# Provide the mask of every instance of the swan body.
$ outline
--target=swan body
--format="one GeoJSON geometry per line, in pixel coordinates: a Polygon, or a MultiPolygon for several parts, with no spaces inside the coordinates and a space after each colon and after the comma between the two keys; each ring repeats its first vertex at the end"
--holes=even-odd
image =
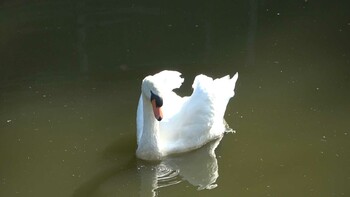
{"type": "Polygon", "coordinates": [[[223,117],[229,100],[234,96],[235,85],[238,78],[238,72],[231,79],[228,75],[214,80],[208,76],[202,75],[196,76],[192,86],[193,92],[191,96],[185,97],[178,96],[173,90],[180,87],[185,79],[180,77],[181,73],[176,71],[170,71],[166,70],[153,75],[148,76],[142,81],[141,90],[141,94],[138,105],[137,112],[137,142],[138,146],[136,152],[138,158],[146,160],[159,160],[170,154],[184,152],[198,148],[210,141],[223,135],[226,130],[223,117]]]}

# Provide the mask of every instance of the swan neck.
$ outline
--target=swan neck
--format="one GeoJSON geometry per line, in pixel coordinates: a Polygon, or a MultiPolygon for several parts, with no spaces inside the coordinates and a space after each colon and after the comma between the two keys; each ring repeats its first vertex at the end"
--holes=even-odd
{"type": "Polygon", "coordinates": [[[141,158],[149,160],[159,160],[161,156],[161,155],[159,147],[159,122],[155,119],[151,103],[150,102],[146,97],[142,95],[143,101],[143,118],[144,122],[143,126],[143,130],[138,149],[138,154],[141,158]]]}

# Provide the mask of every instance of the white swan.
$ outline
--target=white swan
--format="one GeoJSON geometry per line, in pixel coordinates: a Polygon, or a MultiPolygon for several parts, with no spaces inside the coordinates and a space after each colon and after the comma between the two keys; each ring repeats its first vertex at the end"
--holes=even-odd
{"type": "Polygon", "coordinates": [[[137,142],[138,146],[136,152],[138,158],[146,160],[160,160],[165,156],[174,153],[184,152],[198,148],[210,141],[223,135],[225,131],[225,126],[223,118],[229,99],[234,96],[234,90],[236,82],[238,78],[238,72],[231,78],[227,76],[214,80],[204,75],[197,75],[193,84],[193,92],[191,96],[187,97],[180,97],[172,90],[180,87],[184,80],[177,71],[169,71],[165,70],[152,76],[147,76],[142,82],[141,90],[142,92],[139,100],[137,112],[137,142]]]}

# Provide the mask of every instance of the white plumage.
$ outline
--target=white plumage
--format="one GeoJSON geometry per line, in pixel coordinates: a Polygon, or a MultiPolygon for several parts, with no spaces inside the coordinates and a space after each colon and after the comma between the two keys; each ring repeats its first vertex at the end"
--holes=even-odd
{"type": "Polygon", "coordinates": [[[219,137],[225,132],[224,115],[228,102],[234,95],[235,84],[238,78],[238,72],[231,78],[227,76],[214,80],[204,75],[197,75],[193,84],[193,92],[191,96],[187,97],[179,97],[173,90],[180,87],[184,80],[177,71],[169,71],[165,70],[152,76],[147,76],[142,83],[142,92],[139,100],[137,112],[137,139],[138,147],[136,153],[138,158],[149,160],[160,160],[165,156],[174,153],[184,152],[198,148],[210,141],[219,137]],[[151,97],[153,101],[154,95],[159,98],[157,101],[162,100],[162,106],[156,106],[155,101],[151,103],[151,97]],[[162,119],[160,122],[156,119],[162,119]]]}

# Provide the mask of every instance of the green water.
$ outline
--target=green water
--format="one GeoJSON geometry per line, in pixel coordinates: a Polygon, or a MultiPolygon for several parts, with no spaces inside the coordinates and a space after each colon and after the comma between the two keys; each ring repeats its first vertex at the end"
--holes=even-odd
{"type": "Polygon", "coordinates": [[[156,1],[145,2],[83,1],[74,2],[64,1],[37,1],[33,2],[9,1],[0,4],[0,196],[70,196],[74,197],[97,196],[349,196],[350,192],[350,129],[349,125],[350,93],[350,4],[346,1],[329,2],[307,1],[224,1],[220,2],[156,1]],[[142,77],[164,69],[169,69],[181,71],[185,80],[182,89],[177,91],[181,95],[190,95],[192,81],[196,75],[201,73],[216,77],[239,72],[236,94],[227,107],[225,120],[236,133],[229,133],[221,139],[193,152],[170,157],[161,162],[145,162],[135,158],[136,140],[136,110],[142,77]]]}

